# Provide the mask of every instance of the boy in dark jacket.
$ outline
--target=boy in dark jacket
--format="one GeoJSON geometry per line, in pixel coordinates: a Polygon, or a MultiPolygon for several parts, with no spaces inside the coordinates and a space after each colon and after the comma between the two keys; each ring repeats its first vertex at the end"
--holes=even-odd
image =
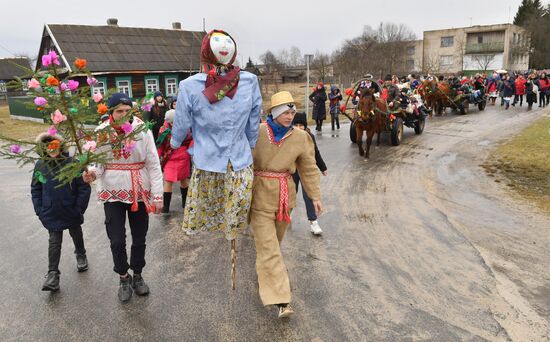
{"type": "MultiPolygon", "coordinates": [[[[307,127],[307,119],[305,113],[296,113],[293,120],[293,126],[299,129],[305,130],[312,138],[314,143],[315,157],[316,162],[317,166],[324,176],[328,175],[327,167],[318,149],[315,138],[307,127]]],[[[304,202],[305,202],[307,215],[310,222],[310,228],[311,232],[315,235],[322,235],[322,230],[317,221],[317,217],[314,206],[312,201],[307,194],[304,188],[302,186],[302,191],[304,202]]],[[[296,192],[298,191],[298,187],[300,182],[300,176],[298,172],[297,172],[292,175],[296,185],[296,192]]]]}
{"type": "Polygon", "coordinates": [[[49,232],[48,263],[48,271],[42,290],[56,292],[59,288],[59,278],[60,272],[58,268],[61,254],[61,247],[64,229],[68,229],[74,243],[77,262],[77,270],[80,272],[88,270],[88,266],[81,225],[84,221],[83,217],[88,205],[91,189],[80,177],[74,179],[71,183],[61,186],[59,181],[55,179],[60,169],[70,161],[70,157],[64,152],[62,137],[43,133],[37,137],[36,141],[39,145],[39,151],[49,157],[45,160],[39,160],[35,166],[31,188],[32,200],[35,212],[44,226],[49,232]]]}

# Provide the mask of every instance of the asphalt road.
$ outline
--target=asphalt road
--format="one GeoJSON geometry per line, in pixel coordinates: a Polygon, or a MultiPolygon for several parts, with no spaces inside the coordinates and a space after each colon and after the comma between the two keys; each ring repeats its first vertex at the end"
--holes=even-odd
{"type": "MultiPolygon", "coordinates": [[[[61,261],[61,290],[54,294],[40,291],[47,265],[47,233],[34,215],[30,198],[30,168],[18,169],[12,161],[0,160],[0,210],[1,224],[0,255],[0,340],[7,341],[395,341],[429,340],[438,341],[549,341],[550,293],[550,249],[550,219],[509,193],[505,185],[487,176],[479,165],[499,140],[509,136],[540,116],[542,112],[488,107],[483,113],[473,110],[466,116],[450,114],[429,120],[423,135],[417,137],[411,129],[406,129],[403,145],[390,147],[387,136],[383,136],[382,145],[371,150],[371,159],[366,161],[349,141],[349,124],[334,133],[325,125],[323,133],[317,136],[319,147],[329,167],[329,176],[322,179],[323,199],[327,212],[319,221],[325,233],[320,238],[310,234],[302,202],[293,214],[294,222],[283,243],[283,252],[290,275],[296,316],[284,321],[276,319],[276,309],[264,308],[259,300],[254,265],[254,245],[249,230],[239,237],[237,288],[234,292],[230,286],[229,244],[221,235],[204,233],[189,237],[180,231],[181,209],[166,217],[154,216],[150,225],[144,274],[152,293],[146,298],[135,297],[126,305],[117,301],[117,277],[113,272],[108,240],[104,230],[102,206],[91,200],[83,228],[90,266],[86,273],[77,273],[71,238],[66,232],[61,261]]],[[[173,210],[181,204],[177,198],[172,204],[173,210]]]]}

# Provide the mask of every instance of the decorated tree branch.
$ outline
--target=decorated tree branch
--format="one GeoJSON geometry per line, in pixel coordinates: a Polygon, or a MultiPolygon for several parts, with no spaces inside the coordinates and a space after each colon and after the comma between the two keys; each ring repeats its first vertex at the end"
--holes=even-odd
{"type": "MultiPolygon", "coordinates": [[[[67,72],[61,65],[59,57],[55,51],[51,51],[42,57],[42,69],[35,71],[29,70],[30,79],[24,84],[20,78],[8,85],[16,89],[27,89],[33,100],[28,106],[36,109],[42,113],[44,121],[52,124],[46,132],[52,136],[61,138],[45,144],[38,142],[13,139],[0,135],[0,154],[3,158],[16,160],[20,166],[40,160],[47,161],[52,158],[47,152],[57,149],[61,151],[65,149],[72,151],[72,157],[64,154],[62,158],[71,158],[56,174],[56,179],[65,185],[78,177],[92,164],[104,165],[113,158],[113,154],[101,151],[101,147],[110,144],[113,151],[122,151],[130,153],[140,132],[150,129],[151,123],[146,123],[137,128],[133,128],[130,122],[133,115],[141,116],[140,110],[146,111],[150,109],[151,94],[140,101],[141,107],[134,103],[130,112],[124,117],[114,122],[115,126],[120,127],[124,133],[117,132],[110,124],[100,129],[96,127],[102,116],[115,108],[108,108],[106,99],[113,90],[104,95],[98,92],[93,94],[92,90],[97,81],[88,69],[86,60],[77,58],[74,62],[76,72],[67,72]],[[86,76],[86,84],[82,85],[75,78],[86,76]]],[[[33,175],[38,179],[40,175],[33,175]]]]}

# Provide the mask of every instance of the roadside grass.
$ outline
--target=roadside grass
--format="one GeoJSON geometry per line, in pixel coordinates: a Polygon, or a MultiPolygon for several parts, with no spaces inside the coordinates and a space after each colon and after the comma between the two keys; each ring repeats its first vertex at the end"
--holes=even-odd
{"type": "Polygon", "coordinates": [[[40,133],[46,131],[48,126],[50,125],[30,121],[11,119],[10,117],[9,110],[7,106],[0,106],[0,135],[4,136],[8,138],[29,141],[34,141],[35,137],[40,133]]]}
{"type": "Polygon", "coordinates": [[[546,117],[539,120],[502,144],[496,149],[486,163],[482,165],[488,174],[494,177],[496,182],[504,181],[508,186],[519,194],[524,198],[546,212],[550,214],[550,118],[546,117]],[[503,177],[495,177],[498,175],[503,177]]]}

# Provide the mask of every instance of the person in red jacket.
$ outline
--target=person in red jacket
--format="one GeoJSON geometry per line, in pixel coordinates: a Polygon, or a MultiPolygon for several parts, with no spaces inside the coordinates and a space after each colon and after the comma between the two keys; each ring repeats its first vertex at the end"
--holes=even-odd
{"type": "Polygon", "coordinates": [[[525,94],[525,85],[527,81],[526,81],[525,77],[521,74],[519,74],[515,81],[516,88],[516,92],[512,106],[515,106],[519,99],[519,104],[521,108],[523,102],[523,98],[525,94]]]}
{"type": "Polygon", "coordinates": [[[189,132],[181,147],[173,150],[170,145],[171,131],[176,110],[172,109],[166,112],[164,125],[159,130],[159,136],[157,140],[157,149],[160,159],[164,175],[164,189],[162,213],[169,213],[170,203],[171,203],[173,183],[180,182],[180,189],[182,197],[182,207],[185,208],[191,170],[191,158],[187,150],[192,146],[192,138],[189,132]]]}
{"type": "Polygon", "coordinates": [[[540,76],[538,81],[539,93],[539,107],[544,107],[548,104],[546,100],[546,95],[550,87],[550,80],[547,76],[545,72],[542,72],[540,76]]]}

